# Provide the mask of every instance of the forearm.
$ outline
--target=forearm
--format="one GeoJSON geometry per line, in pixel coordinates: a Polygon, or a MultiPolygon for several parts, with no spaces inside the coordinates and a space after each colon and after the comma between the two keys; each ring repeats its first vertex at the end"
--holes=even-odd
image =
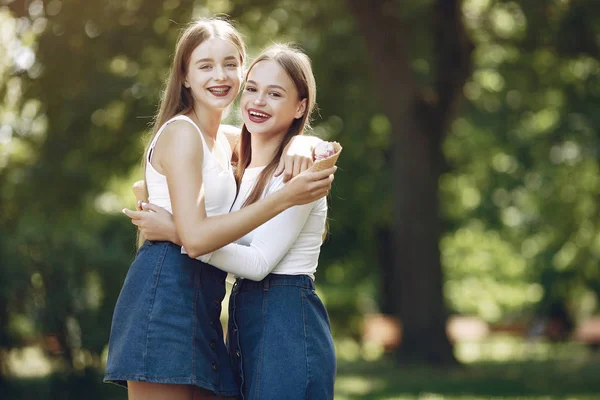
{"type": "Polygon", "coordinates": [[[206,262],[224,271],[232,274],[236,276],[256,281],[264,279],[275,267],[277,263],[270,262],[259,250],[251,246],[245,246],[233,243],[213,252],[210,257],[206,262]]]}
{"type": "Polygon", "coordinates": [[[209,217],[196,221],[187,220],[184,226],[177,226],[177,232],[181,239],[183,246],[190,256],[194,258],[211,252],[237,240],[279,214],[289,207],[282,192],[279,191],[255,203],[238,211],[232,213],[209,217]]]}
{"type": "MultiPolygon", "coordinates": [[[[259,227],[252,234],[252,240],[249,246],[240,245],[235,243],[230,244],[213,252],[209,256],[201,257],[201,260],[225,271],[241,277],[257,281],[264,279],[268,274],[272,272],[290,250],[306,225],[313,210],[313,204],[309,204],[290,208],[259,227]]],[[[326,214],[323,214],[323,226],[326,214]]]]}

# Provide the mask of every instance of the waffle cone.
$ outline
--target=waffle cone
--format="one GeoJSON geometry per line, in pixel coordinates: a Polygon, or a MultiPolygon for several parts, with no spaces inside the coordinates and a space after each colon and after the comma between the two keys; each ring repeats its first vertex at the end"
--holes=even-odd
{"type": "Polygon", "coordinates": [[[132,187],[132,190],[136,198],[136,202],[140,200],[147,203],[148,201],[147,194],[145,186],[145,182],[142,180],[135,182],[132,187]]]}
{"type": "Polygon", "coordinates": [[[334,148],[335,152],[334,154],[324,159],[319,160],[314,162],[311,168],[314,171],[321,171],[333,167],[337,161],[340,155],[343,148],[338,142],[331,142],[334,148]]]}

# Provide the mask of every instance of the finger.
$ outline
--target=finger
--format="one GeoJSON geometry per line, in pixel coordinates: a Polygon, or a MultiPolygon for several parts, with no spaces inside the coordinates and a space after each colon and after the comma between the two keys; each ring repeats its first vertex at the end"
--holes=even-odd
{"type": "Polygon", "coordinates": [[[140,200],[139,199],[136,203],[136,210],[139,211],[143,211],[142,205],[142,201],[140,200]]]}
{"type": "Polygon", "coordinates": [[[337,166],[333,166],[333,167],[321,171],[311,172],[309,173],[313,176],[310,176],[311,180],[315,180],[316,181],[327,178],[330,175],[334,174],[337,170],[337,166]]]}
{"type": "Polygon", "coordinates": [[[295,156],[294,159],[294,165],[292,171],[292,177],[296,176],[301,172],[302,162],[302,157],[300,156],[295,156]]]}
{"type": "Polygon", "coordinates": [[[309,169],[312,165],[312,160],[309,158],[304,157],[302,162],[300,170],[300,172],[302,172],[309,169]]]}
{"type": "Polygon", "coordinates": [[[293,174],[293,157],[286,157],[287,161],[285,162],[284,177],[283,181],[286,182],[290,180],[292,178],[293,174]]]}
{"type": "Polygon", "coordinates": [[[329,190],[324,190],[319,192],[318,191],[317,197],[318,195],[317,199],[320,199],[327,196],[329,194],[329,190]]]}
{"type": "Polygon", "coordinates": [[[333,180],[334,180],[334,175],[330,175],[330,176],[324,179],[314,182],[313,190],[320,190],[324,188],[328,190],[331,188],[333,180]]]}
{"type": "Polygon", "coordinates": [[[142,217],[143,213],[142,211],[135,211],[124,208],[122,211],[125,215],[133,219],[139,219],[142,217]]]}
{"type": "Polygon", "coordinates": [[[277,167],[274,173],[274,176],[279,176],[284,170],[284,165],[283,158],[281,158],[277,167]]]}
{"type": "Polygon", "coordinates": [[[142,206],[143,210],[148,211],[152,211],[157,212],[166,211],[161,207],[151,203],[142,203],[142,206]]]}

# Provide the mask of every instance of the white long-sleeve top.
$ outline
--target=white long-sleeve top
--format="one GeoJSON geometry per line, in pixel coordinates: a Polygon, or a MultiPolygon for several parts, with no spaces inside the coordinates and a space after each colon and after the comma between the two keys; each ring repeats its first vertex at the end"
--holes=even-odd
{"type": "MultiPolygon", "coordinates": [[[[199,259],[236,276],[257,281],[264,279],[268,274],[307,275],[314,279],[327,215],[327,202],[325,197],[310,204],[292,207],[286,210],[237,241],[211,253],[198,258],[199,259]]],[[[240,187],[238,195],[232,207],[232,212],[240,209],[253,188],[260,173],[264,167],[246,168],[240,187]]],[[[263,197],[270,194],[279,189],[284,185],[282,176],[272,178],[265,191],[263,197]]]]}

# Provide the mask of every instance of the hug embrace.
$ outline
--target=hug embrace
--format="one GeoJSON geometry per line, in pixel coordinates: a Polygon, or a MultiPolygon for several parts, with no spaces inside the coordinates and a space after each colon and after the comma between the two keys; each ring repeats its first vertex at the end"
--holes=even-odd
{"type": "Polygon", "coordinates": [[[104,381],[128,387],[129,399],[162,400],[232,398],[249,400],[312,399],[333,399],[336,362],[328,315],[315,291],[314,280],[327,220],[327,199],[341,146],[304,135],[316,102],[316,86],[309,58],[299,49],[286,45],[271,45],[246,68],[246,50],[241,36],[227,20],[201,19],[190,24],[180,35],[144,159],[147,200],[136,211],[124,209],[145,239],[129,269],[115,307],[110,334],[108,359],[104,381]],[[229,322],[225,344],[220,318],[227,274],[236,278],[229,303],[229,322]],[[241,91],[242,128],[221,125],[222,116],[241,91]]]}

